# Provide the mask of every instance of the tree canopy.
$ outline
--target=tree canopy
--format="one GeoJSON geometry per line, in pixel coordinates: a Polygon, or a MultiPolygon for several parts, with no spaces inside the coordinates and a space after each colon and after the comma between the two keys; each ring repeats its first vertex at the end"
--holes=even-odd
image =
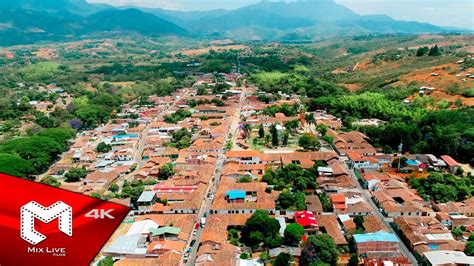
{"type": "Polygon", "coordinates": [[[458,201],[462,201],[472,196],[473,190],[473,186],[471,178],[463,176],[457,176],[450,174],[445,174],[433,172],[426,178],[411,178],[407,181],[412,187],[416,189],[421,196],[426,199],[432,199],[438,202],[458,201]]]}
{"type": "Polygon", "coordinates": [[[241,235],[241,242],[248,246],[252,248],[256,248],[261,245],[271,248],[277,247],[281,245],[282,239],[279,233],[280,226],[279,221],[275,219],[270,217],[267,211],[263,210],[257,210],[246,222],[242,228],[241,235]]]}
{"type": "Polygon", "coordinates": [[[297,223],[292,223],[287,226],[284,231],[284,244],[295,247],[299,246],[299,244],[304,234],[304,227],[297,223]]]}
{"type": "Polygon", "coordinates": [[[330,265],[336,265],[338,258],[339,253],[337,248],[332,238],[327,234],[319,234],[314,236],[310,236],[304,245],[302,251],[300,262],[301,265],[312,265],[315,261],[319,260],[330,265]]]}

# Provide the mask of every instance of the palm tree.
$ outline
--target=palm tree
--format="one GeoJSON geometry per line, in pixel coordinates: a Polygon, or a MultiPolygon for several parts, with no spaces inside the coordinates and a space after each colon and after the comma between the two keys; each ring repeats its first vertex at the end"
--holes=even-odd
{"type": "Polygon", "coordinates": [[[315,118],[314,113],[308,113],[310,114],[305,114],[305,119],[307,126],[309,126],[310,128],[311,125],[316,123],[316,119],[315,118]]]}
{"type": "Polygon", "coordinates": [[[251,125],[246,123],[245,123],[242,128],[242,130],[243,130],[245,134],[245,138],[247,138],[248,137],[250,132],[252,129],[251,125]]]}

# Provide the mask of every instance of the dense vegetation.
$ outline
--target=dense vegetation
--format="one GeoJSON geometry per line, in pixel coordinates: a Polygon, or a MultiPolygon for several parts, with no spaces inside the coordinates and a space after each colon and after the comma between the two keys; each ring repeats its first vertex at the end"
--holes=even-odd
{"type": "Polygon", "coordinates": [[[56,160],[61,153],[67,150],[68,146],[68,140],[74,136],[74,130],[66,128],[54,128],[52,129],[44,129],[33,135],[12,139],[0,144],[0,172],[22,177],[28,177],[39,174],[47,170],[50,164],[56,160]]]}
{"type": "Polygon", "coordinates": [[[243,227],[241,233],[241,242],[250,247],[254,249],[262,245],[266,247],[271,248],[277,247],[281,245],[283,241],[279,233],[280,225],[278,220],[270,217],[267,211],[263,210],[257,210],[246,222],[243,227]]]}
{"type": "Polygon", "coordinates": [[[281,190],[290,186],[298,191],[303,191],[309,188],[315,188],[315,173],[315,169],[307,170],[296,164],[289,164],[275,170],[271,169],[267,170],[262,180],[270,185],[273,185],[276,190],[281,190]]]}
{"type": "Polygon", "coordinates": [[[387,152],[392,152],[402,141],[405,150],[414,153],[431,153],[437,155],[448,154],[463,162],[470,162],[474,153],[474,110],[470,108],[461,108],[453,110],[442,110],[428,111],[422,106],[412,105],[408,106],[398,101],[391,100],[388,96],[378,93],[361,93],[363,94],[347,95],[338,98],[324,97],[312,100],[308,104],[309,110],[326,109],[331,113],[342,118],[345,126],[351,128],[351,122],[360,118],[378,118],[388,122],[380,127],[363,127],[359,129],[367,134],[375,146],[384,147],[387,152]]]}
{"type": "Polygon", "coordinates": [[[413,188],[417,189],[418,193],[424,198],[428,200],[433,200],[437,202],[462,201],[472,196],[474,189],[471,176],[456,176],[451,174],[431,173],[427,179],[413,178],[409,179],[408,182],[413,188]]]}

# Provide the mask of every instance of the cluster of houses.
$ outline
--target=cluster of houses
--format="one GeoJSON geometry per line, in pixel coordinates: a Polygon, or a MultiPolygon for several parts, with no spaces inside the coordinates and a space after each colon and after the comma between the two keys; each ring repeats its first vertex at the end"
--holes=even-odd
{"type": "MultiPolygon", "coordinates": [[[[295,119],[301,121],[299,132],[306,131],[302,114],[291,117],[280,114],[270,117],[261,113],[268,104],[259,101],[257,89],[248,85],[245,92],[235,85],[235,76],[229,75],[223,78],[234,86],[225,98],[220,95],[198,95],[193,88],[180,89],[171,95],[163,97],[151,96],[147,106],[126,104],[112,121],[94,129],[81,132],[67,152],[49,169],[48,174],[59,179],[73,167],[88,169],[87,177],[77,182],[62,182],[61,188],[87,194],[95,192],[104,195],[112,184],[120,184],[124,181],[143,180],[146,184],[144,190],[133,205],[134,209],[99,254],[112,257],[117,265],[178,265],[186,262],[192,248],[197,248],[194,261],[195,265],[262,265],[258,258],[240,259],[240,253],[249,252],[246,248],[234,246],[227,237],[227,230],[241,227],[256,210],[265,210],[279,221],[281,236],[288,224],[297,223],[304,227],[303,242],[311,235],[324,233],[330,235],[340,250],[350,250],[348,246],[353,244],[361,265],[412,265],[413,260],[405,250],[404,246],[420,261],[435,266],[440,260],[436,255],[442,252],[455,263],[472,262],[472,257],[462,256],[467,237],[474,228],[474,201],[440,203],[426,202],[404,181],[411,176],[425,178],[429,171],[456,171],[461,165],[447,155],[439,157],[429,154],[385,154],[371,145],[368,137],[357,131],[341,132],[342,120],[321,110],[314,112],[315,125],[322,124],[328,127],[327,134],[334,140],[331,145],[319,151],[252,149],[243,136],[243,124],[268,127],[274,124],[284,128],[287,122],[295,119]],[[295,163],[304,169],[312,169],[316,161],[325,165],[317,167],[316,189],[305,189],[306,210],[297,211],[280,209],[277,202],[280,192],[261,180],[266,171],[295,163]],[[186,147],[172,146],[174,135],[184,130],[191,135],[186,147]],[[173,123],[165,122],[165,117],[180,110],[189,111],[191,115],[173,123]],[[164,165],[173,165],[173,174],[162,179],[160,171],[164,165]],[[451,229],[463,225],[466,229],[462,237],[453,237],[451,229]],[[211,200],[205,215],[206,221],[205,228],[200,221],[206,200],[211,200]],[[402,167],[394,167],[393,161],[406,158],[402,167]],[[211,101],[219,96],[225,105],[219,106],[211,101]],[[111,147],[105,151],[97,152],[98,145],[111,147]],[[190,99],[204,104],[190,107],[190,99]],[[227,141],[235,141],[234,145],[229,149],[227,141]]],[[[291,254],[296,264],[301,256],[301,248],[282,246],[268,251],[271,260],[283,251],[291,254]]],[[[298,98],[284,97],[277,105],[298,103],[298,98]]],[[[346,265],[351,254],[342,252],[339,257],[339,264],[346,265]]],[[[208,84],[214,82],[209,76],[202,76],[195,84],[208,84]]],[[[130,204],[130,199],[111,199],[124,204],[130,204]]]]}

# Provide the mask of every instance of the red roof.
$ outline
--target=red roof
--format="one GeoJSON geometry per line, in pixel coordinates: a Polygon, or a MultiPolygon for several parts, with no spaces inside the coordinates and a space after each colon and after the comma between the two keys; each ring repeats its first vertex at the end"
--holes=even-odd
{"type": "Polygon", "coordinates": [[[306,228],[309,227],[313,227],[318,228],[318,224],[317,223],[314,215],[312,212],[304,211],[297,211],[299,212],[295,212],[295,219],[297,223],[306,228]]]}
{"type": "Polygon", "coordinates": [[[197,186],[171,186],[155,185],[153,188],[154,191],[163,193],[182,192],[189,193],[194,191],[197,190],[197,186]]]}
{"type": "Polygon", "coordinates": [[[447,165],[451,167],[452,166],[458,166],[459,164],[458,162],[453,159],[453,158],[448,155],[443,155],[441,156],[440,156],[442,160],[446,162],[447,165]]]}
{"type": "Polygon", "coordinates": [[[331,199],[333,203],[341,203],[345,204],[345,195],[343,194],[333,194],[332,196],[331,194],[331,199]]]}
{"type": "Polygon", "coordinates": [[[347,156],[353,161],[360,161],[364,160],[364,156],[361,154],[357,152],[353,151],[349,151],[348,153],[347,151],[347,156]]]}

